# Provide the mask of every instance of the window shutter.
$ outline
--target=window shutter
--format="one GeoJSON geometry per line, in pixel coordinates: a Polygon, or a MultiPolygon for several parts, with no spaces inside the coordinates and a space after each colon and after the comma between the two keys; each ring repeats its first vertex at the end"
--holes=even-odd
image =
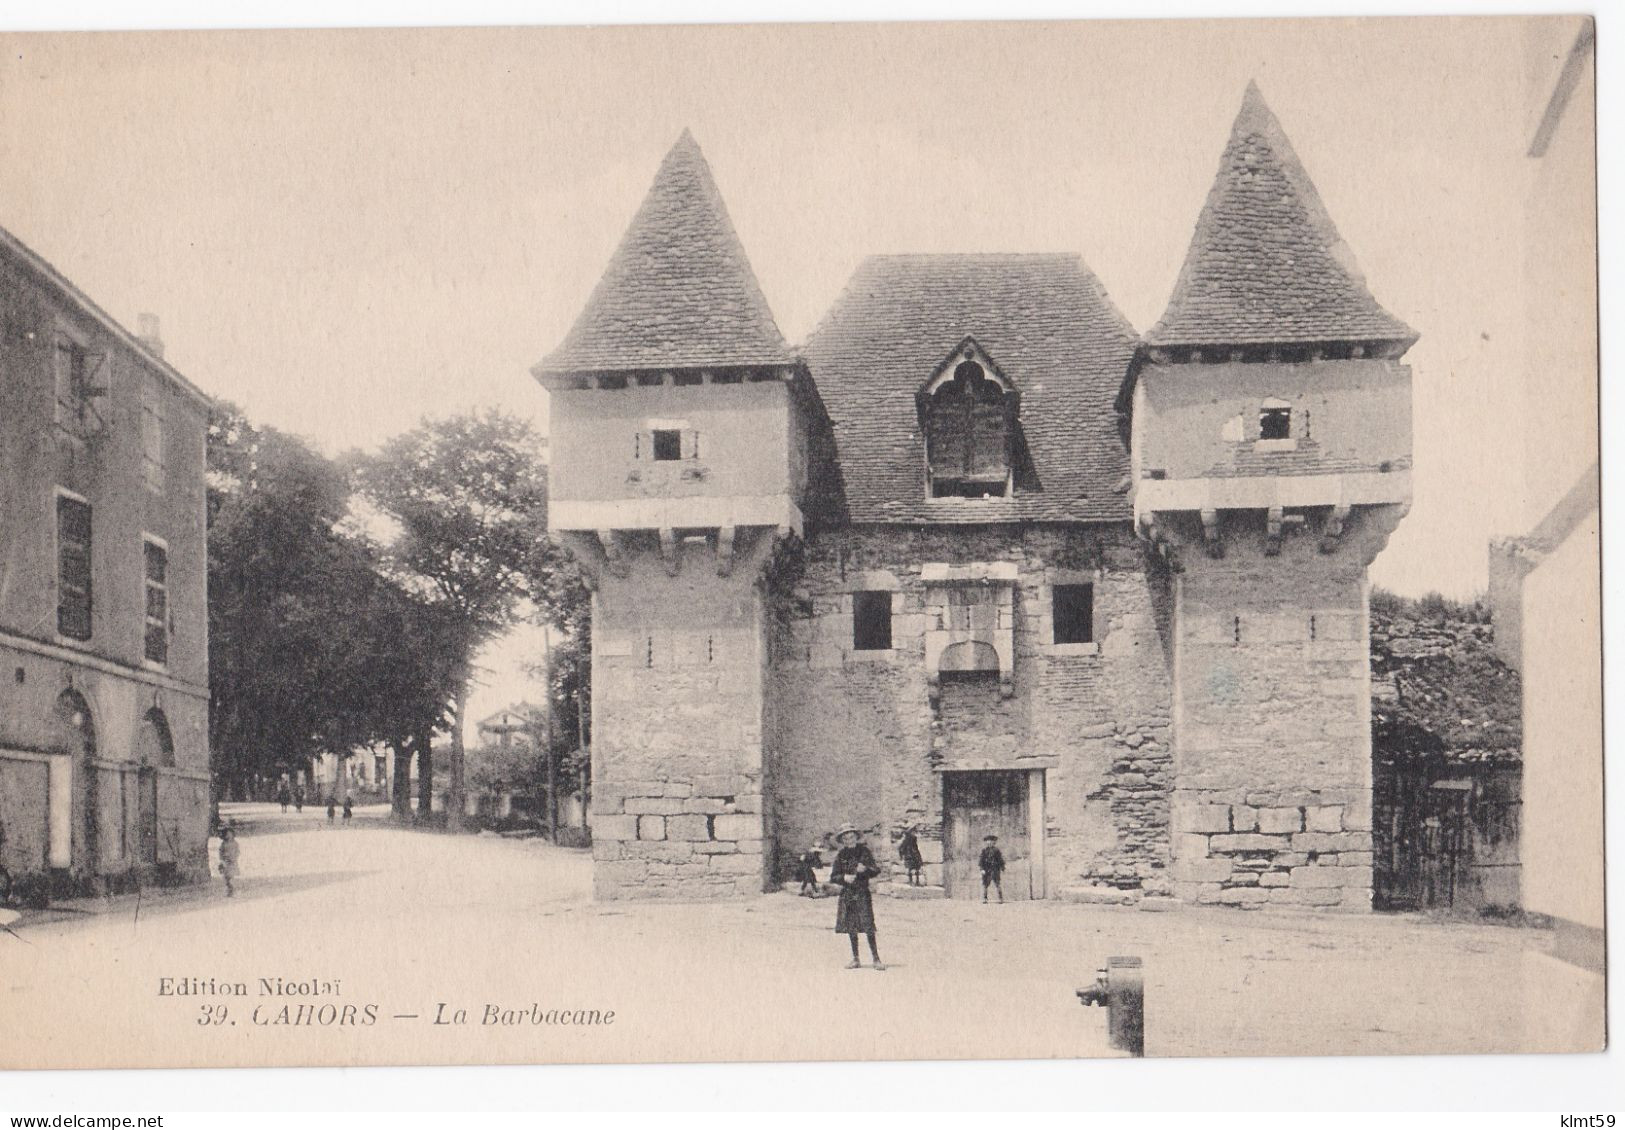
{"type": "Polygon", "coordinates": [[[641,431],[634,433],[634,451],[633,456],[634,460],[641,460],[643,456],[644,440],[644,433],[641,431]]]}
{"type": "Polygon", "coordinates": [[[681,458],[687,460],[699,458],[699,434],[697,430],[685,429],[681,436],[681,458]]]}

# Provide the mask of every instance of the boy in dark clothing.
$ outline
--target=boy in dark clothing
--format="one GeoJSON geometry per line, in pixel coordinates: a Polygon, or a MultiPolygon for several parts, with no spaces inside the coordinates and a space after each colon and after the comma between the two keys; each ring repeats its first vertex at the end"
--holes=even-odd
{"type": "Polygon", "coordinates": [[[985,846],[980,855],[979,864],[981,870],[983,890],[983,903],[988,902],[988,889],[990,885],[997,891],[999,904],[1003,902],[1001,879],[1005,864],[1004,856],[997,846],[997,836],[991,834],[984,837],[985,846]]]}
{"type": "Polygon", "coordinates": [[[347,824],[352,819],[353,811],[353,802],[351,797],[347,794],[344,800],[342,808],[342,815],[343,821],[347,824]]]}
{"type": "Polygon", "coordinates": [[[923,858],[919,848],[916,833],[916,826],[910,825],[906,829],[899,844],[899,858],[907,870],[908,885],[923,886],[923,858]]]}
{"type": "Polygon", "coordinates": [[[797,864],[796,877],[800,884],[800,895],[806,897],[819,897],[819,890],[816,869],[824,866],[821,854],[823,844],[815,843],[799,857],[797,864]]]}
{"type": "Polygon", "coordinates": [[[334,822],[337,807],[336,802],[336,798],[330,795],[327,805],[327,818],[330,825],[334,822]]]}

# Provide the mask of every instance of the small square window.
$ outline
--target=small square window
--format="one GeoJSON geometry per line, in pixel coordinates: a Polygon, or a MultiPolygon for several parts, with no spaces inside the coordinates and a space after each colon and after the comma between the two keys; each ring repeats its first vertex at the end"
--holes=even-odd
{"type": "Polygon", "coordinates": [[[1064,584],[1053,586],[1052,599],[1053,643],[1058,644],[1093,643],[1093,584],[1064,584]]]}
{"type": "Polygon", "coordinates": [[[1265,406],[1260,413],[1260,440],[1282,440],[1291,438],[1291,409],[1287,407],[1265,406]]]}
{"type": "Polygon", "coordinates": [[[892,622],[891,593],[887,591],[867,591],[853,593],[853,650],[889,650],[892,646],[892,622]]]}
{"type": "Polygon", "coordinates": [[[675,461],[681,459],[681,431],[677,429],[657,429],[652,432],[653,459],[657,461],[675,461]]]}

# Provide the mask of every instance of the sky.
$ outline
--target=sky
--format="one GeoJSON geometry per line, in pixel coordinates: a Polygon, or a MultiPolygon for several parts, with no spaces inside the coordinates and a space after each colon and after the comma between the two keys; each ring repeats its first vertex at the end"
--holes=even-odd
{"type": "MultiPolygon", "coordinates": [[[[141,311],[160,314],[169,360],[204,390],[332,452],[374,446],[427,416],[497,405],[546,425],[546,397],[527,370],[565,335],[667,151],[686,126],[701,144],[782,331],[794,343],[806,336],[864,255],[889,251],[1064,251],[1081,253],[1127,318],[1143,332],[1161,316],[1248,79],[1256,79],[1381,303],[1421,333],[1414,349],[1415,505],[1373,568],[1373,581],[1402,592],[1471,596],[1484,588],[1487,537],[1522,528],[1526,202],[1533,175],[1525,153],[1576,22],[1429,20],[889,24],[642,28],[0,35],[0,221],[128,326],[141,311]]],[[[519,697],[498,677],[475,710],[519,697]]]]}

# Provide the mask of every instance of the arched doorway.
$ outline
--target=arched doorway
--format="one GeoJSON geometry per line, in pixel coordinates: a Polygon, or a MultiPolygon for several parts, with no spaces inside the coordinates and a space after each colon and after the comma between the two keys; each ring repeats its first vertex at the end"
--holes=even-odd
{"type": "Polygon", "coordinates": [[[88,702],[78,691],[70,687],[59,695],[53,708],[51,719],[52,745],[71,756],[74,772],[78,778],[79,818],[75,823],[75,835],[80,848],[75,857],[93,873],[99,860],[98,830],[99,826],[99,783],[93,762],[97,753],[96,727],[88,702]]]}
{"type": "Polygon", "coordinates": [[[140,863],[154,864],[158,863],[160,832],[158,797],[158,769],[174,767],[175,762],[172,736],[163,712],[155,707],[144,715],[138,738],[138,830],[140,863]]]}

